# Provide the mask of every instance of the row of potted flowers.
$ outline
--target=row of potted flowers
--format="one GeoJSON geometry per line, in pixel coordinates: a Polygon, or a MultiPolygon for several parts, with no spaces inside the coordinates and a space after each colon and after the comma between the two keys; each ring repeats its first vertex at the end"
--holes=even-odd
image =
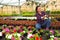
{"type": "Polygon", "coordinates": [[[24,25],[16,26],[10,26],[12,25],[9,26],[5,27],[7,26],[2,26],[2,31],[3,29],[2,33],[6,35],[5,36],[6,40],[49,40],[47,39],[52,40],[58,40],[59,38],[57,37],[60,37],[60,31],[58,30],[51,29],[49,30],[42,29],[38,31],[34,28],[36,27],[30,26],[22,26],[24,25]]]}

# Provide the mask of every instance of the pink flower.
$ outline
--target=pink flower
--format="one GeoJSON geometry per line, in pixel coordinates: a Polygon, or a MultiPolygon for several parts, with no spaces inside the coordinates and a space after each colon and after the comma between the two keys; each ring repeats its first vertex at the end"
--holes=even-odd
{"type": "Polygon", "coordinates": [[[58,40],[58,38],[56,37],[54,37],[54,40],[58,40]]]}
{"type": "Polygon", "coordinates": [[[33,36],[30,36],[30,38],[33,38],[33,36]]]}
{"type": "Polygon", "coordinates": [[[12,36],[11,40],[15,40],[14,36],[12,36]]]}
{"type": "Polygon", "coordinates": [[[54,30],[50,30],[51,33],[54,34],[54,30]]]}
{"type": "Polygon", "coordinates": [[[10,31],[7,27],[5,30],[6,32],[10,32],[10,31]]]}

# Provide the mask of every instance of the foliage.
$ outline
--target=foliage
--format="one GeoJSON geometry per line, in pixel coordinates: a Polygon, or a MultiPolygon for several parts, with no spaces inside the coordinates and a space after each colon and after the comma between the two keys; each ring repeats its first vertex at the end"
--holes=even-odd
{"type": "MultiPolygon", "coordinates": [[[[18,14],[15,12],[11,13],[13,14],[9,13],[4,13],[0,14],[0,18],[2,15],[2,17],[9,16],[23,16],[30,17],[28,16],[32,17],[30,16],[35,16],[35,12],[22,12],[19,14],[18,14]]],[[[52,12],[50,13],[55,15],[56,14],[60,14],[60,11],[50,11],[52,12]]]]}
{"type": "Polygon", "coordinates": [[[35,14],[35,12],[22,12],[22,16],[34,16],[35,14]]]}
{"type": "Polygon", "coordinates": [[[51,14],[60,14],[60,11],[52,11],[51,14]]]}

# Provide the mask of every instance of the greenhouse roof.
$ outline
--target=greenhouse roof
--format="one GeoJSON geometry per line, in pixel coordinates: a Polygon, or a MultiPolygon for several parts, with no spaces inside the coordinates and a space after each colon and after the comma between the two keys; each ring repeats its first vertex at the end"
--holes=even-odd
{"type": "Polygon", "coordinates": [[[0,0],[0,7],[2,7],[4,5],[8,5],[19,6],[26,2],[26,0],[0,0]]]}
{"type": "MultiPolygon", "coordinates": [[[[15,6],[20,6],[26,2],[26,0],[0,0],[0,7],[1,7],[5,5],[9,5],[12,6],[10,5],[15,6]]],[[[34,0],[34,1],[39,3],[46,4],[48,0],[34,0]]]]}

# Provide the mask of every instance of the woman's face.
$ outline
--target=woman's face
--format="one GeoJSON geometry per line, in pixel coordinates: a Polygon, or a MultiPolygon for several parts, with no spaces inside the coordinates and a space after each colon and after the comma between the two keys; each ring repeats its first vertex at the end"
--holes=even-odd
{"type": "Polygon", "coordinates": [[[38,7],[37,10],[37,12],[41,12],[41,7],[38,7]]]}

